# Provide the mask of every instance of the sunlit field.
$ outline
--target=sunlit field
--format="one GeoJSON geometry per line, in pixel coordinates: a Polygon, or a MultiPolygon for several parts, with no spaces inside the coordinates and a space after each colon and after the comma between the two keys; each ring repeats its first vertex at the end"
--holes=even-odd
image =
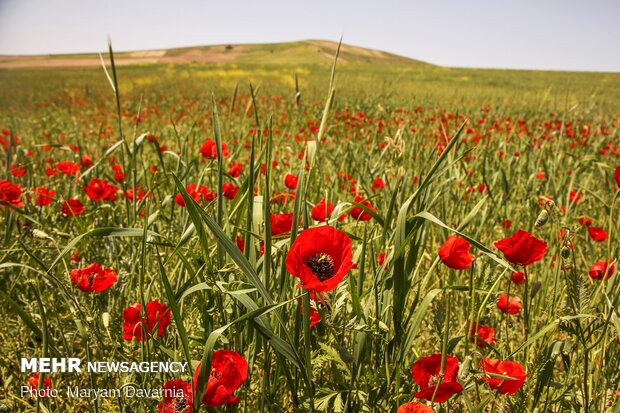
{"type": "Polygon", "coordinates": [[[372,61],[346,55],[315,61],[301,52],[272,60],[267,46],[258,55],[232,62],[113,66],[109,54],[104,54],[105,69],[0,69],[0,215],[1,261],[0,412],[385,412],[617,412],[620,408],[620,280],[618,272],[620,218],[620,74],[448,69],[411,61],[372,61]],[[84,361],[181,361],[191,366],[185,373],[50,373],[33,376],[19,371],[21,357],[75,357],[84,361]],[[181,389],[180,396],[168,397],[52,397],[44,391],[72,387],[105,389],[123,387],[181,389]],[[40,397],[22,397],[22,386],[39,391],[40,397]]]}

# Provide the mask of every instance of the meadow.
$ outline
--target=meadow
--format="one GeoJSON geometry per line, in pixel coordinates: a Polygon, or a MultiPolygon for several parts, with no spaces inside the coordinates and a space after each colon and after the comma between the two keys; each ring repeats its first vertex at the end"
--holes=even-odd
{"type": "Polygon", "coordinates": [[[106,69],[0,69],[0,151],[3,173],[0,182],[1,293],[0,350],[1,412],[151,412],[232,411],[251,412],[615,412],[620,410],[620,283],[618,275],[620,204],[619,74],[520,71],[444,68],[398,58],[381,59],[352,53],[320,60],[303,47],[273,57],[274,46],[262,46],[235,60],[216,63],[151,63],[116,67],[105,54],[106,69]],[[86,361],[184,361],[193,367],[187,374],[55,373],[34,376],[19,372],[20,357],[76,357],[86,361]],[[20,386],[36,388],[182,388],[181,396],[132,398],[21,397],[20,386]]]}

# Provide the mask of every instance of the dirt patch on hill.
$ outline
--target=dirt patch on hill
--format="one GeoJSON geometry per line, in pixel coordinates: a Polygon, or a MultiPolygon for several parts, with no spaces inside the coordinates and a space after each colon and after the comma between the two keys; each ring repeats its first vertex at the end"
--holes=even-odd
{"type": "MultiPolygon", "coordinates": [[[[48,58],[36,56],[0,56],[0,68],[5,69],[18,69],[33,68],[48,69],[71,68],[94,68],[101,67],[101,63],[98,56],[72,57],[54,57],[48,58]]],[[[120,66],[127,65],[150,63],[157,63],[160,59],[156,57],[128,57],[115,60],[115,64],[120,66]]]]}

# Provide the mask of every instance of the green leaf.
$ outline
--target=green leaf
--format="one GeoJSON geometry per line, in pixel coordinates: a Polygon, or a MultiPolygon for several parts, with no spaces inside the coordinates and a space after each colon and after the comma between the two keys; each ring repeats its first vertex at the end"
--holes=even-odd
{"type": "MultiPolygon", "coordinates": [[[[74,249],[77,244],[83,239],[89,237],[103,237],[107,236],[112,237],[140,237],[144,236],[144,230],[140,228],[122,228],[105,227],[101,228],[96,228],[78,236],[68,243],[61,253],[58,255],[47,271],[49,273],[60,261],[65,256],[74,249]]],[[[151,231],[147,231],[147,236],[152,236],[159,237],[160,235],[151,231]]]]}

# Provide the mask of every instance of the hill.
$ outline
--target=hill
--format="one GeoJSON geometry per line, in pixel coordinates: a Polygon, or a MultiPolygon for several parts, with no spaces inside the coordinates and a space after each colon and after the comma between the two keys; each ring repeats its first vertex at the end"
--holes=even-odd
{"type": "MultiPolygon", "coordinates": [[[[304,41],[267,44],[251,44],[199,46],[168,49],[122,52],[114,53],[117,65],[153,64],[162,63],[174,64],[193,63],[221,63],[290,64],[314,64],[332,61],[338,45],[337,42],[321,40],[306,40],[304,41]]],[[[36,68],[91,68],[100,67],[99,55],[95,53],[88,54],[14,56],[0,56],[0,68],[9,69],[36,68]]],[[[427,63],[382,51],[343,44],[341,48],[340,61],[354,63],[412,65],[428,65],[427,63]]]]}

